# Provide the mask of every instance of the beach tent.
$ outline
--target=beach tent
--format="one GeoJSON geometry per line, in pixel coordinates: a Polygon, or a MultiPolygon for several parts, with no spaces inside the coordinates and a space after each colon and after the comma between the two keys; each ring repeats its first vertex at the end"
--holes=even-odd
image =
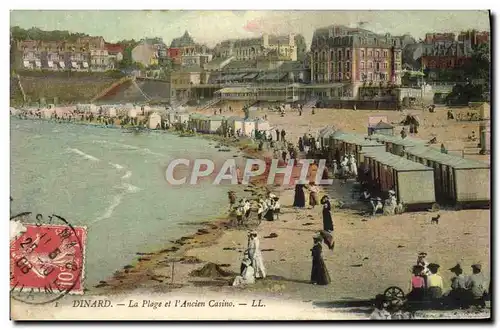
{"type": "Polygon", "coordinates": [[[155,112],[151,114],[148,119],[148,128],[152,129],[156,129],[158,126],[159,124],[161,128],[161,116],[157,113],[155,112]]]}
{"type": "Polygon", "coordinates": [[[127,114],[128,117],[132,118],[136,118],[137,116],[137,110],[135,109],[128,109],[127,114]]]}
{"type": "Polygon", "coordinates": [[[401,122],[402,125],[407,126],[411,125],[412,124],[418,127],[420,125],[420,121],[418,117],[415,115],[409,114],[405,116],[405,117],[401,122]]]}

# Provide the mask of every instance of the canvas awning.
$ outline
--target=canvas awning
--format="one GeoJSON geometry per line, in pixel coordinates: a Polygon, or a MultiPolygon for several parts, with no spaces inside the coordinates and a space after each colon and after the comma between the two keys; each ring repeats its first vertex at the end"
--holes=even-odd
{"type": "Polygon", "coordinates": [[[61,68],[65,68],[65,64],[62,60],[61,62],[60,60],[59,65],[61,68]]]}
{"type": "Polygon", "coordinates": [[[48,61],[48,67],[52,68],[53,66],[53,61],[48,61]]]}
{"type": "Polygon", "coordinates": [[[35,61],[36,67],[41,67],[41,61],[37,61],[39,60],[35,61]]]}
{"type": "Polygon", "coordinates": [[[88,63],[87,62],[83,62],[83,66],[84,68],[88,68],[88,63]]]}
{"type": "Polygon", "coordinates": [[[76,69],[78,68],[77,63],[75,62],[71,62],[72,67],[76,69]]]}
{"type": "Polygon", "coordinates": [[[28,61],[24,61],[24,67],[29,67],[30,66],[30,62],[28,61]]]}
{"type": "Polygon", "coordinates": [[[229,88],[224,88],[218,91],[218,92],[222,94],[227,93],[253,93],[254,91],[254,90],[249,88],[243,87],[231,87],[233,88],[227,87],[229,88]]]}

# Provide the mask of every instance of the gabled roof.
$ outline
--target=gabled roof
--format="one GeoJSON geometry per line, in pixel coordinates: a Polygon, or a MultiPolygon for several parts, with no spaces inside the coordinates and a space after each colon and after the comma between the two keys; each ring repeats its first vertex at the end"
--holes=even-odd
{"type": "Polygon", "coordinates": [[[178,38],[174,38],[171,43],[170,47],[174,48],[179,47],[195,46],[195,43],[191,36],[189,35],[188,31],[185,31],[184,35],[178,38]]]}
{"type": "Polygon", "coordinates": [[[124,49],[124,48],[122,45],[118,44],[106,43],[105,46],[106,50],[107,48],[108,53],[112,54],[123,53],[124,49]]]}

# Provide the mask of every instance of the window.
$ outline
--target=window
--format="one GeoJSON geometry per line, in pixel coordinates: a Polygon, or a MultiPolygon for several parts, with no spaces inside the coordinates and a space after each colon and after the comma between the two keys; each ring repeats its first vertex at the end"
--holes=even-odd
{"type": "Polygon", "coordinates": [[[365,63],[364,62],[360,62],[360,69],[363,69],[361,70],[365,69],[365,63]]]}
{"type": "Polygon", "coordinates": [[[373,55],[373,54],[372,50],[369,50],[368,53],[368,57],[372,57],[373,55]]]}
{"type": "Polygon", "coordinates": [[[318,61],[318,52],[315,52],[314,55],[314,60],[317,61],[318,61]]]}
{"type": "Polygon", "coordinates": [[[342,50],[338,50],[338,56],[337,60],[340,61],[342,57],[342,50]]]}
{"type": "Polygon", "coordinates": [[[336,70],[340,73],[342,70],[342,62],[338,62],[338,70],[336,70]]]}
{"type": "Polygon", "coordinates": [[[333,61],[334,61],[334,51],[331,51],[330,56],[330,60],[333,61]]]}
{"type": "Polygon", "coordinates": [[[346,72],[350,72],[350,62],[346,62],[345,69],[346,67],[346,72]]]}
{"type": "Polygon", "coordinates": [[[350,56],[350,50],[348,50],[350,49],[346,50],[346,56],[349,60],[350,56]]]}
{"type": "Polygon", "coordinates": [[[386,69],[388,68],[388,63],[386,62],[384,62],[383,68],[386,69]]]}
{"type": "Polygon", "coordinates": [[[379,71],[380,69],[380,63],[376,63],[376,71],[379,71]]]}
{"type": "Polygon", "coordinates": [[[388,57],[388,52],[386,51],[384,51],[383,54],[384,57],[388,57]]]}
{"type": "Polygon", "coordinates": [[[365,51],[363,50],[361,50],[361,58],[364,58],[365,56],[365,51]]]}
{"type": "Polygon", "coordinates": [[[368,68],[371,69],[373,68],[373,62],[369,61],[371,62],[368,62],[368,68]]]}
{"type": "Polygon", "coordinates": [[[338,79],[341,80],[342,80],[342,73],[339,72],[338,75],[338,79]]]}
{"type": "Polygon", "coordinates": [[[377,57],[380,57],[380,52],[378,51],[376,51],[375,56],[375,57],[379,58],[377,57]]]}
{"type": "Polygon", "coordinates": [[[368,80],[371,81],[373,80],[373,75],[370,71],[370,73],[368,73],[368,80]]]}
{"type": "Polygon", "coordinates": [[[326,51],[323,51],[322,56],[322,61],[326,61],[326,51]]]}

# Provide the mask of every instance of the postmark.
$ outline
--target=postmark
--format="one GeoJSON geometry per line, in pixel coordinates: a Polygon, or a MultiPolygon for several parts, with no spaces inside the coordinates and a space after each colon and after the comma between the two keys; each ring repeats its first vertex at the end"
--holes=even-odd
{"type": "Polygon", "coordinates": [[[15,221],[23,226],[23,231],[10,240],[10,278],[11,298],[30,304],[46,304],[57,300],[68,294],[83,294],[84,265],[85,257],[86,227],[72,226],[64,217],[54,214],[46,216],[29,212],[24,212],[12,217],[10,222],[15,221]]]}

